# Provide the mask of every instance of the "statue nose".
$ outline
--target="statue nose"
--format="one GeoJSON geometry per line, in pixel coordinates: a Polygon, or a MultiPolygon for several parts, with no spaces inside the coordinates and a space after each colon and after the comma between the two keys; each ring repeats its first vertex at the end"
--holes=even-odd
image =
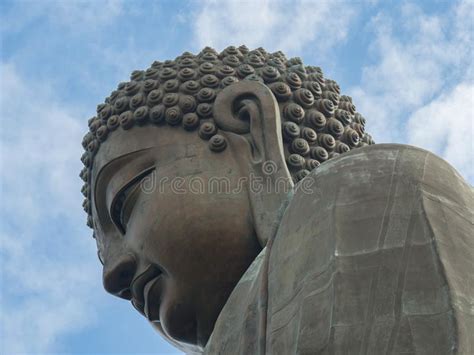
{"type": "Polygon", "coordinates": [[[132,298],[130,287],[132,280],[136,271],[137,265],[135,257],[130,254],[123,255],[110,266],[105,263],[103,274],[103,284],[106,291],[118,297],[129,300],[132,298]]]}

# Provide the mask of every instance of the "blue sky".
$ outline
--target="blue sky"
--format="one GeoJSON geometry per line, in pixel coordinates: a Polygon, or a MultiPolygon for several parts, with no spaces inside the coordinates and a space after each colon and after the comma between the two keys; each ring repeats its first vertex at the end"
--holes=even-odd
{"type": "Polygon", "coordinates": [[[81,142],[88,118],[94,115],[96,105],[135,69],[145,69],[155,60],[171,59],[186,51],[198,52],[207,44],[221,50],[229,45],[245,44],[251,48],[262,46],[270,51],[283,50],[288,57],[299,56],[308,64],[321,66],[326,75],[339,83],[344,93],[351,95],[357,108],[367,119],[367,129],[378,142],[394,142],[418,145],[446,158],[472,184],[474,180],[473,153],[474,82],[473,77],[473,1],[335,1],[188,2],[162,1],[2,1],[0,5],[1,53],[0,75],[1,123],[0,258],[1,262],[0,331],[2,353],[178,353],[163,341],[129,304],[106,294],[101,285],[101,271],[90,230],[85,226],[80,194],[81,142]]]}

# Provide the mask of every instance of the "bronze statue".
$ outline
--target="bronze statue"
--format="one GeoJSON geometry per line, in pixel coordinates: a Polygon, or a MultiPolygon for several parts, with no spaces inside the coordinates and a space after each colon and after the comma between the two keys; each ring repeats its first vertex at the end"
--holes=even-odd
{"type": "Polygon", "coordinates": [[[83,142],[84,205],[104,267],[104,287],[108,292],[130,301],[169,342],[188,353],[225,354],[379,354],[390,353],[425,354],[472,353],[474,328],[473,306],[474,242],[472,235],[472,189],[450,165],[432,154],[414,147],[391,144],[376,145],[364,129],[365,119],[357,112],[351,98],[340,94],[338,83],[324,78],[320,67],[304,66],[299,57],[287,60],[282,52],[268,53],[262,48],[250,51],[244,46],[227,48],[220,54],[208,47],[196,55],[187,52],[172,61],[156,62],[146,71],[137,71],[99,106],[83,142]]]}

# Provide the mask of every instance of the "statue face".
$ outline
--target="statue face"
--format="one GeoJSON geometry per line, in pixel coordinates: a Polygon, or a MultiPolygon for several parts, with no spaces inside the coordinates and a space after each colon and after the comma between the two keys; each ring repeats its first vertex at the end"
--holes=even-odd
{"type": "Polygon", "coordinates": [[[129,131],[117,130],[102,145],[94,161],[92,195],[94,226],[99,252],[104,263],[104,287],[108,292],[131,301],[137,310],[144,315],[172,342],[193,344],[203,347],[212,331],[216,319],[233,288],[260,250],[253,223],[247,186],[238,180],[245,174],[239,167],[238,155],[230,148],[218,154],[212,152],[195,133],[169,126],[157,127],[156,126],[135,127],[129,131]]]}

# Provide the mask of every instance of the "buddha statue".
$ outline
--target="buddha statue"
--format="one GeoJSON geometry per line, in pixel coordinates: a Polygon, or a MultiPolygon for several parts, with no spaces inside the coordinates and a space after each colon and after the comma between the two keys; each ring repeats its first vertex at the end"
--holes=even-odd
{"type": "Polygon", "coordinates": [[[197,56],[187,52],[173,60],[153,63],[146,71],[134,71],[129,82],[120,84],[97,110],[82,143],[85,150],[82,170],[84,205],[103,266],[103,283],[106,291],[128,301],[171,343],[188,354],[430,354],[473,353],[474,241],[472,230],[473,195],[471,186],[445,161],[417,147],[394,144],[376,144],[365,130],[365,118],[357,112],[351,98],[342,94],[337,83],[324,77],[320,67],[304,66],[299,58],[287,59],[282,52],[269,53],[262,48],[251,50],[242,46],[230,47],[219,53],[207,46],[197,56]]]}

